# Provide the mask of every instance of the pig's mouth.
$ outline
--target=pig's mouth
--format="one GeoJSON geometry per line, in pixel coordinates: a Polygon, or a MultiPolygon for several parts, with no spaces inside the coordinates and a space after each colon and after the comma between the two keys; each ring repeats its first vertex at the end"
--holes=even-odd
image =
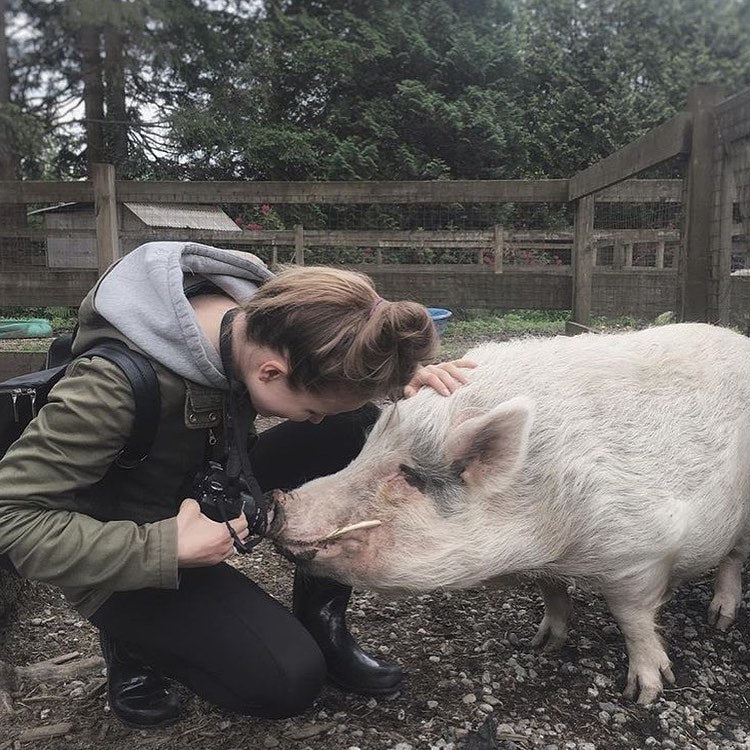
{"type": "Polygon", "coordinates": [[[274,545],[282,555],[295,562],[307,562],[313,559],[319,551],[327,548],[347,538],[351,538],[353,533],[364,530],[378,527],[383,523],[376,519],[366,520],[338,527],[324,536],[312,540],[290,539],[280,538],[279,534],[283,527],[283,523],[276,524],[278,513],[274,518],[272,524],[277,530],[274,541],[274,545]]]}

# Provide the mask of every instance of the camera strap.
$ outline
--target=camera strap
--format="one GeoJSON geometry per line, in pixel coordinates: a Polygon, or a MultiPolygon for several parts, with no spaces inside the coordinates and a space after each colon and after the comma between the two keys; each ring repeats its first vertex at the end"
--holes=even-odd
{"type": "MultiPolygon", "coordinates": [[[[253,507],[244,507],[251,534],[260,535],[265,533],[267,522],[267,501],[255,477],[249,454],[248,435],[248,428],[255,416],[250,398],[245,385],[235,376],[232,352],[232,325],[239,308],[234,308],[226,312],[221,322],[220,343],[220,353],[225,376],[229,384],[229,390],[224,409],[224,431],[226,455],[225,473],[229,484],[228,490],[237,497],[244,490],[251,500],[253,507]]],[[[247,551],[262,541],[262,536],[240,542],[230,525],[230,532],[235,542],[243,551],[247,551]]]]}

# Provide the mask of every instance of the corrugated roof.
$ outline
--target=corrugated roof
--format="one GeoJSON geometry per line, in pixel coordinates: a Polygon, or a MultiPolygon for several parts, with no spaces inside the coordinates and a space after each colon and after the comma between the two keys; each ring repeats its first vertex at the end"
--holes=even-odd
{"type": "Polygon", "coordinates": [[[159,227],[198,229],[203,229],[225,231],[239,231],[239,227],[219,207],[196,204],[160,204],[127,202],[123,204],[148,226],[159,227]]]}

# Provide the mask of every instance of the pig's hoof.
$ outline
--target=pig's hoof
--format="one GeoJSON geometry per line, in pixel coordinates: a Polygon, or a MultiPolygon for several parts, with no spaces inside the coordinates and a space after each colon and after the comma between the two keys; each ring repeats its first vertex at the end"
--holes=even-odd
{"type": "Polygon", "coordinates": [[[627,684],[623,695],[629,699],[634,699],[637,693],[637,703],[641,705],[648,705],[654,702],[662,692],[663,685],[662,680],[672,684],[675,679],[668,660],[660,665],[658,671],[649,668],[639,671],[633,669],[629,670],[627,684]]]}
{"type": "Polygon", "coordinates": [[[564,644],[567,638],[567,627],[563,624],[553,622],[546,615],[540,624],[536,633],[531,642],[532,648],[549,652],[560,649],[564,644]]]}
{"type": "Polygon", "coordinates": [[[708,621],[710,625],[723,632],[729,628],[736,618],[736,613],[739,603],[732,594],[725,592],[717,592],[713,598],[708,611],[708,621]]]}
{"type": "Polygon", "coordinates": [[[662,690],[662,684],[661,679],[657,679],[655,682],[650,680],[647,683],[646,678],[641,678],[635,675],[629,675],[627,685],[624,691],[624,697],[630,700],[635,699],[637,693],[637,703],[641,705],[649,705],[658,697],[662,690]]]}
{"type": "Polygon", "coordinates": [[[662,690],[661,683],[657,686],[648,686],[641,689],[637,701],[638,705],[649,705],[657,699],[662,690]]]}

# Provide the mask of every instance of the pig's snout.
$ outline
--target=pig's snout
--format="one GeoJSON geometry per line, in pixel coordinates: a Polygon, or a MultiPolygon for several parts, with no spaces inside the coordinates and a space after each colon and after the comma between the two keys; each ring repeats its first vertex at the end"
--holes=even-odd
{"type": "Polygon", "coordinates": [[[286,559],[295,564],[303,564],[311,562],[317,554],[318,549],[311,547],[301,547],[288,546],[276,539],[274,545],[275,549],[286,559]]]}
{"type": "Polygon", "coordinates": [[[275,538],[279,536],[285,525],[285,517],[283,507],[280,501],[284,494],[279,490],[275,490],[266,494],[266,498],[268,505],[266,531],[266,537],[275,538]]]}

